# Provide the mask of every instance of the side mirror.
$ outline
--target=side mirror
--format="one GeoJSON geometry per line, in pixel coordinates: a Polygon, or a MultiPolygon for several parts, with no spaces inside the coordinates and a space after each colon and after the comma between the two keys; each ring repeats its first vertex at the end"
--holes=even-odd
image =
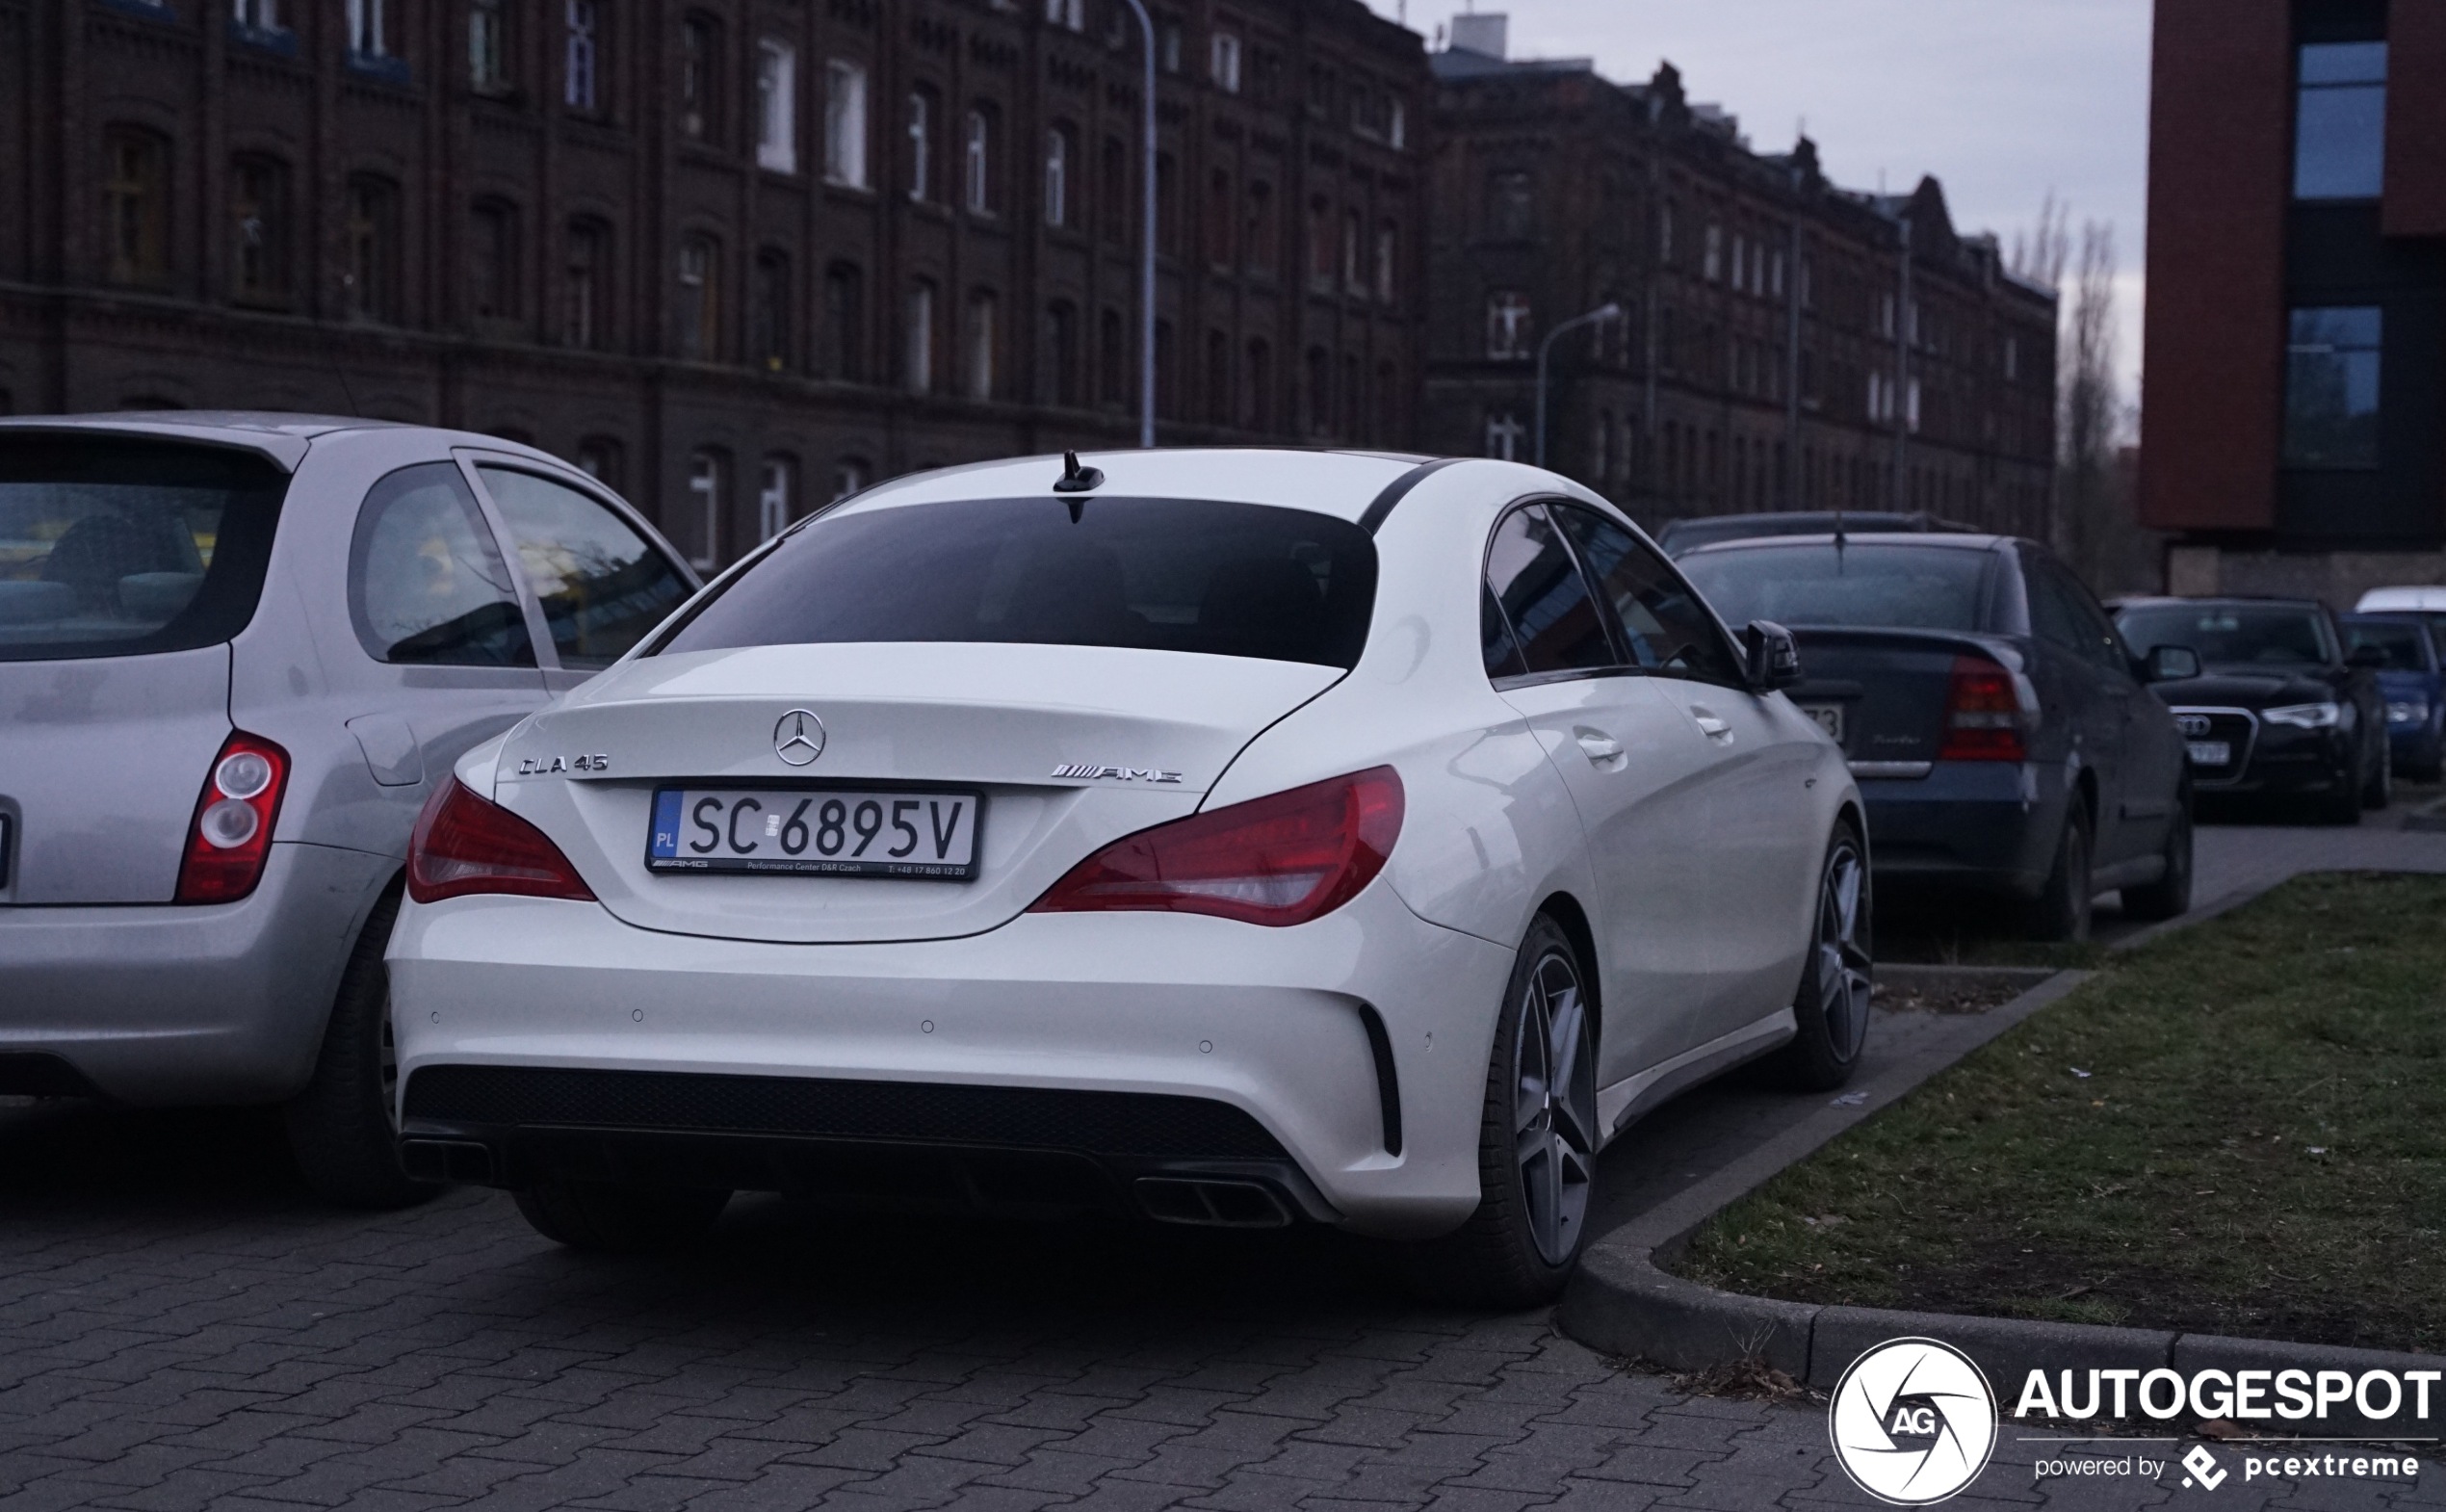
{"type": "Polygon", "coordinates": [[[1740,633],[1745,655],[1745,676],[1753,690],[1764,693],[1788,687],[1801,681],[1802,671],[1796,644],[1790,631],[1771,621],[1754,620],[1740,633]]]}
{"type": "Polygon", "coordinates": [[[2355,668],[2382,669],[2387,664],[2386,655],[2381,647],[2371,644],[2362,644],[2353,648],[2346,657],[2347,665],[2355,668]]]}
{"type": "Polygon", "coordinates": [[[2199,677],[2202,669],[2199,655],[2190,647],[2175,645],[2159,645],[2151,648],[2144,663],[2146,681],[2153,683],[2186,680],[2199,677]]]}

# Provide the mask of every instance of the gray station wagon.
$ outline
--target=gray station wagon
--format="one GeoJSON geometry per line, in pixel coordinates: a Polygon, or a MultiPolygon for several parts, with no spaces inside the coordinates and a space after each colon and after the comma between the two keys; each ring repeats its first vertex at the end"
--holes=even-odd
{"type": "Polygon", "coordinates": [[[389,1019],[381,957],[397,906],[408,835],[425,797],[461,753],[614,660],[695,589],[696,580],[650,526],[597,482],[542,452],[481,435],[387,423],[297,415],[178,412],[0,420],[0,1093],[94,1095],[140,1105],[284,1104],[297,1159],[317,1192],[352,1205],[397,1205],[421,1195],[395,1157],[389,1019]]]}

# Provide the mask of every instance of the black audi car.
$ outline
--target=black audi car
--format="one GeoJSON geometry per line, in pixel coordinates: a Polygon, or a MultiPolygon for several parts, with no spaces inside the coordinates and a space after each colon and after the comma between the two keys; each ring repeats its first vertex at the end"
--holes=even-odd
{"type": "Polygon", "coordinates": [[[2139,656],[2162,646],[2189,648],[2202,665],[2199,677],[2161,684],[2156,691],[2173,712],[2186,741],[2199,796],[2307,801],[2329,823],[2356,824],[2364,808],[2383,807],[2391,795],[2392,774],[2385,704],[2377,674],[2385,655],[2374,645],[2349,650],[2332,613],[2315,599],[2235,598],[2126,600],[2118,607],[2118,628],[2139,656]]]}

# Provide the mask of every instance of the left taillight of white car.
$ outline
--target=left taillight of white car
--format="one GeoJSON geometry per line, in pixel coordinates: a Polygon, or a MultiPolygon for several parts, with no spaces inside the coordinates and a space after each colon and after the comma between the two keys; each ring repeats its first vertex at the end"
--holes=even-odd
{"type": "Polygon", "coordinates": [[[556,845],[534,825],[479,795],[452,777],[429,798],[420,814],[411,838],[406,888],[413,900],[424,904],[473,894],[499,894],[589,901],[595,897],[556,845]]]}
{"type": "Polygon", "coordinates": [[[249,895],[261,878],[291,765],[286,751],[274,743],[239,730],[225,739],[208,772],[192,820],[177,882],[175,901],[182,904],[233,902],[249,895]]]}

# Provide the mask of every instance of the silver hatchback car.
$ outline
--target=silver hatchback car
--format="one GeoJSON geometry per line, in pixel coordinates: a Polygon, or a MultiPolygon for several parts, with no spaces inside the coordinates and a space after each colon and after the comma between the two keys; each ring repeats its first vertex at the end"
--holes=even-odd
{"type": "Polygon", "coordinates": [[[0,420],[0,1093],[96,1095],[141,1105],[283,1104],[299,1163],[320,1194],[355,1205],[397,1205],[425,1192],[397,1163],[384,950],[398,903],[408,836],[424,798],[461,754],[618,657],[695,589],[696,578],[647,523],[594,480],[539,451],[477,434],[369,421],[279,414],[179,412],[0,420]]]}

